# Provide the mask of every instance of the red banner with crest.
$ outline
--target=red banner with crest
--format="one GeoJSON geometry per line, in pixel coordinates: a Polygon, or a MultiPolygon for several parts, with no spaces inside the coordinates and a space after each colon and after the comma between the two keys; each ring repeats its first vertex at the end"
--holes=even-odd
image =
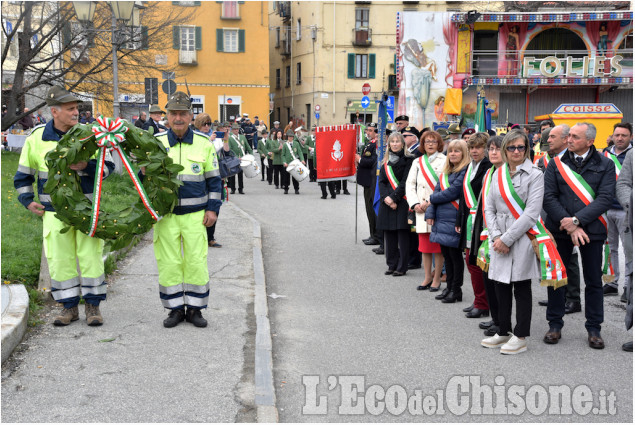
{"type": "Polygon", "coordinates": [[[359,134],[359,126],[355,124],[346,124],[348,125],[318,127],[316,130],[316,161],[317,181],[339,180],[356,175],[355,157],[359,134]]]}

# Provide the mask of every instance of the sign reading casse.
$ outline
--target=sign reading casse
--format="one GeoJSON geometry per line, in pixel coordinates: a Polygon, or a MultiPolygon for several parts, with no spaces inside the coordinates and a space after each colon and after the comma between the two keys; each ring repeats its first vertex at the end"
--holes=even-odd
{"type": "Polygon", "coordinates": [[[603,103],[605,104],[597,103],[592,104],[561,104],[552,114],[575,113],[588,113],[611,114],[619,114],[622,112],[613,104],[603,103]]]}
{"type": "Polygon", "coordinates": [[[549,56],[542,59],[537,59],[534,57],[527,56],[523,58],[523,78],[535,76],[540,76],[551,78],[561,75],[567,77],[603,77],[607,76],[618,77],[622,74],[622,66],[620,63],[623,58],[620,54],[609,58],[602,56],[591,57],[587,56],[579,58],[570,57],[562,58],[558,58],[554,56],[549,56]],[[538,68],[535,67],[540,60],[538,68]]]}

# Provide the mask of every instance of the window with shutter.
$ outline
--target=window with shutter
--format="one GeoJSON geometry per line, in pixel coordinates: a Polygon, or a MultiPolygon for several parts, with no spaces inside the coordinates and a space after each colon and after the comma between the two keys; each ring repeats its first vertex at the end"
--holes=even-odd
{"type": "Polygon", "coordinates": [[[224,43],[223,52],[238,52],[239,45],[238,40],[238,35],[239,31],[236,29],[223,29],[224,43]]]}
{"type": "Polygon", "coordinates": [[[221,19],[240,19],[239,8],[239,1],[223,1],[221,8],[221,19]]]}
{"type": "Polygon", "coordinates": [[[368,78],[370,79],[374,79],[375,77],[375,54],[369,54],[368,57],[368,78]]]}
{"type": "Polygon", "coordinates": [[[348,78],[350,79],[355,78],[355,64],[356,60],[355,56],[357,56],[353,53],[349,53],[348,56],[348,78]]]}

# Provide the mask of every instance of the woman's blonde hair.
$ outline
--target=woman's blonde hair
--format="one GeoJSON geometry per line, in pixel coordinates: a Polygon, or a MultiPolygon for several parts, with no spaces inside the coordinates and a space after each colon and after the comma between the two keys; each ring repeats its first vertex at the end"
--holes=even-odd
{"type": "MultiPolygon", "coordinates": [[[[204,123],[212,121],[210,115],[206,113],[199,113],[195,119],[194,124],[194,125],[197,130],[201,130],[202,127],[204,123]]],[[[211,130],[211,125],[210,128],[211,130]]]]}
{"type": "Polygon", "coordinates": [[[449,174],[461,171],[464,168],[469,164],[470,160],[468,153],[467,144],[464,140],[460,139],[456,139],[451,141],[448,145],[447,150],[446,162],[444,167],[442,171],[443,174],[449,174]],[[459,164],[451,164],[450,159],[449,152],[455,150],[461,151],[462,155],[462,158],[459,164]]]}
{"type": "Polygon", "coordinates": [[[406,143],[404,138],[401,133],[395,131],[389,135],[386,141],[386,146],[383,160],[382,165],[386,164],[389,160],[390,146],[390,141],[394,139],[398,139],[402,145],[402,149],[404,152],[404,156],[409,157],[413,156],[406,147],[406,143]]]}

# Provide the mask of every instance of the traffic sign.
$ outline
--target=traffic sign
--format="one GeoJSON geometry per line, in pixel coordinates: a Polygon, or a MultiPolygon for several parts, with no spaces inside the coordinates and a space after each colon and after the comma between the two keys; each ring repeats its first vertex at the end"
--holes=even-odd
{"type": "Polygon", "coordinates": [[[172,80],[165,80],[162,85],[162,90],[169,96],[173,93],[175,93],[177,87],[176,83],[172,80]]]}
{"type": "Polygon", "coordinates": [[[319,113],[321,109],[321,106],[316,104],[314,108],[316,110],[314,111],[319,113]]]}
{"type": "Polygon", "coordinates": [[[321,113],[317,112],[315,114],[315,119],[318,120],[319,120],[320,116],[320,114],[321,113]]]}
{"type": "Polygon", "coordinates": [[[362,92],[365,96],[368,95],[371,91],[371,87],[369,83],[365,83],[362,87],[362,92]]]}
{"type": "Polygon", "coordinates": [[[364,96],[361,101],[361,105],[365,110],[370,104],[370,100],[368,96],[364,96]]]}
{"type": "Polygon", "coordinates": [[[386,107],[388,118],[388,123],[394,123],[394,117],[395,97],[393,96],[389,96],[386,102],[386,107]]]}

